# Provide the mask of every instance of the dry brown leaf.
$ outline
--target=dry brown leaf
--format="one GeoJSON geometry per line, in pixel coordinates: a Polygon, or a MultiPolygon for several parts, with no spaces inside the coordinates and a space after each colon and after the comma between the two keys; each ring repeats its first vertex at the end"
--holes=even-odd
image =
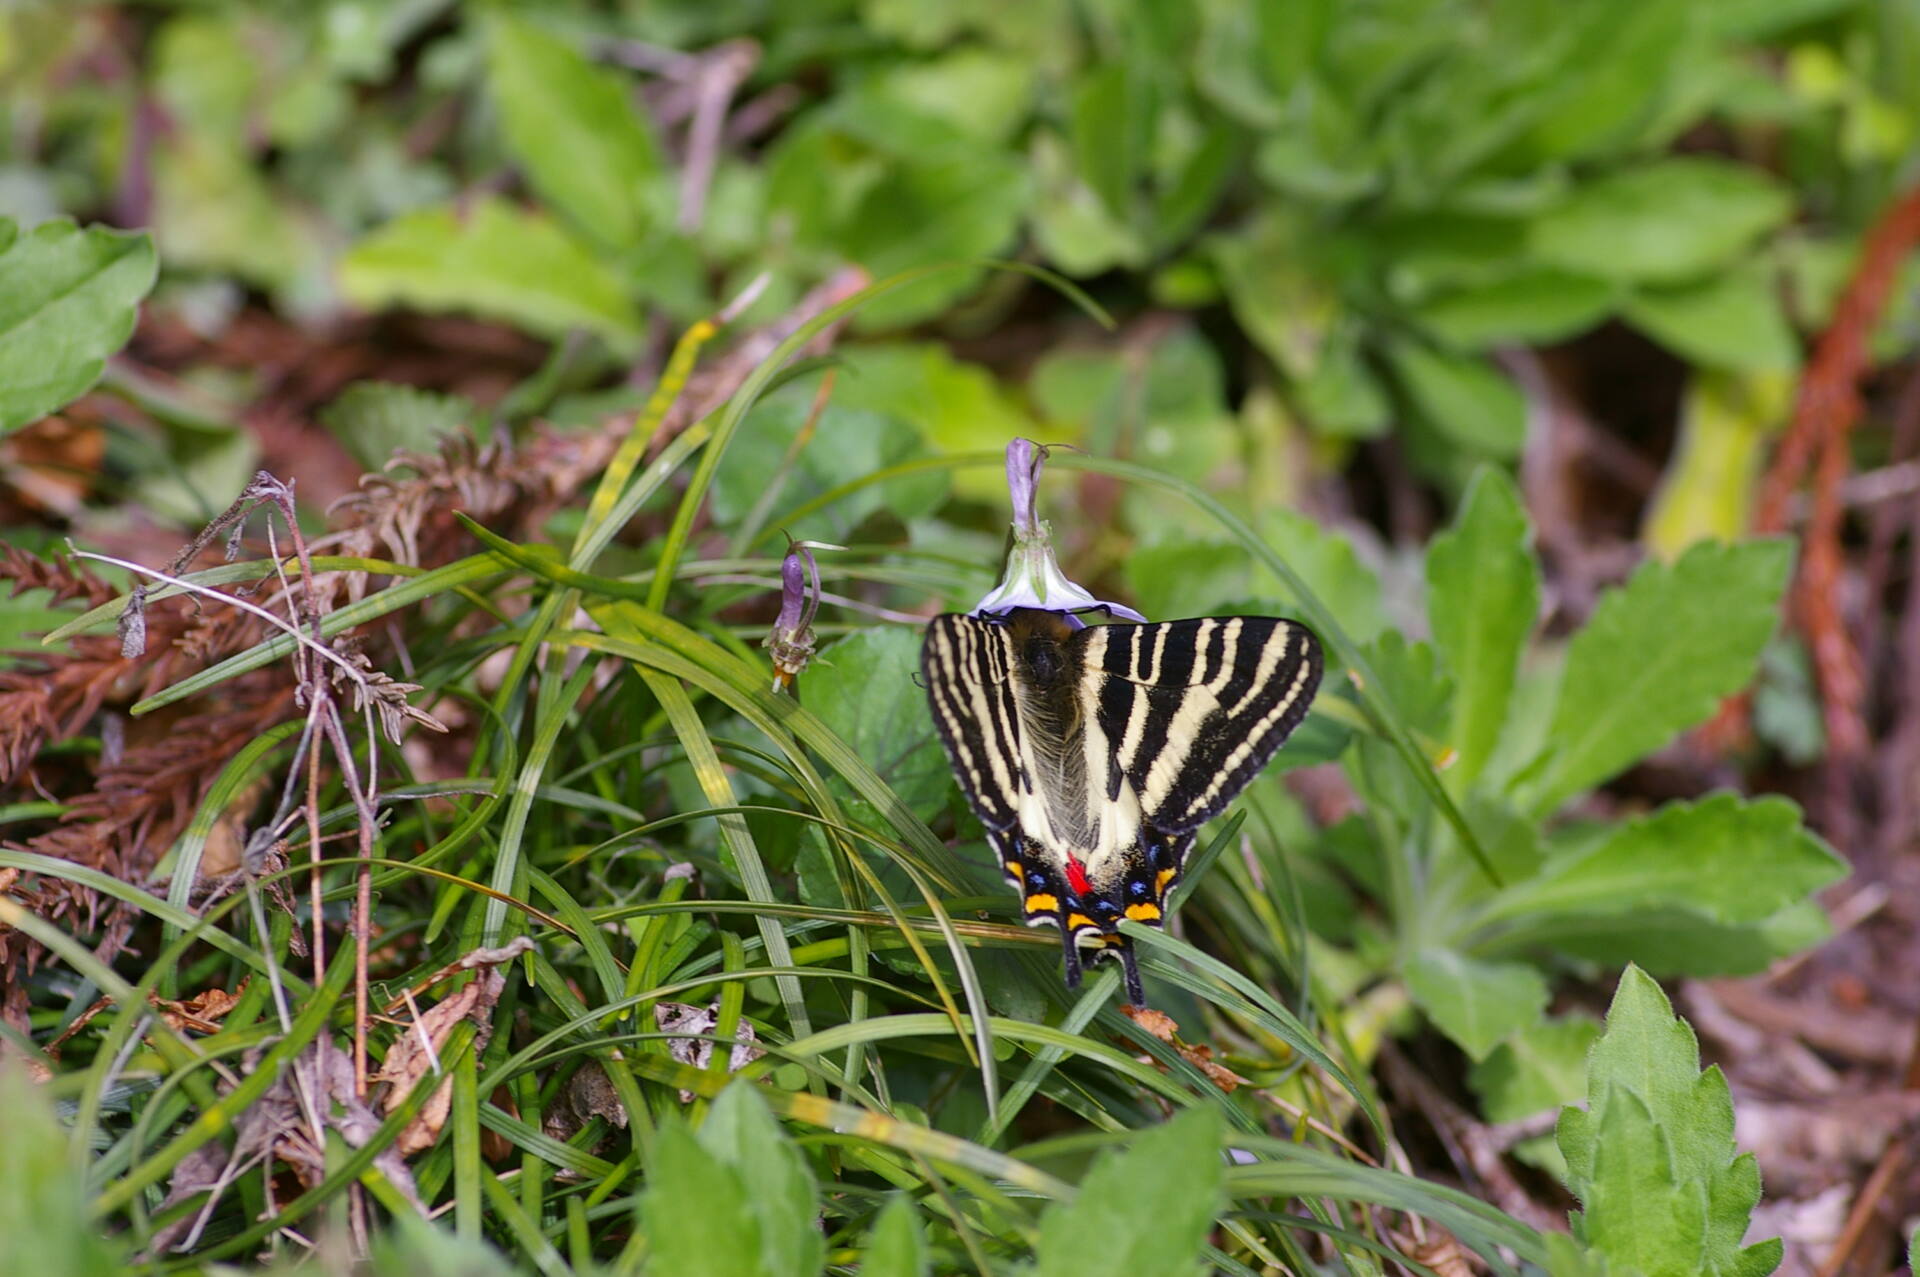
{"type": "MultiPolygon", "coordinates": [[[[673,1059],[705,1071],[711,1062],[714,1044],[709,1038],[718,1028],[719,1004],[716,1000],[705,1008],[681,1003],[669,1002],[657,1004],[654,1009],[656,1024],[663,1033],[707,1036],[669,1039],[668,1050],[673,1059]]],[[[736,1072],[765,1053],[754,1045],[756,1038],[752,1025],[744,1017],[739,1020],[728,1062],[728,1073],[736,1072]]],[[[693,1092],[682,1089],[679,1093],[682,1103],[690,1103],[696,1098],[693,1092]]]]}
{"type": "Polygon", "coordinates": [[[1121,1008],[1121,1012],[1147,1032],[1162,1042],[1173,1044],[1178,1030],[1178,1024],[1162,1011],[1151,1008],[1128,1005],[1121,1008]]]}
{"type": "Polygon", "coordinates": [[[217,988],[208,989],[183,1001],[169,1000],[150,993],[149,1003],[160,1011],[165,1022],[177,1032],[190,1030],[205,1034],[218,1032],[220,1022],[237,1004],[240,991],[244,991],[245,984],[243,980],[240,990],[233,993],[217,988]]]}
{"type": "MultiPolygon", "coordinates": [[[[380,1070],[370,1080],[388,1083],[382,1110],[389,1115],[399,1107],[430,1068],[437,1076],[441,1070],[439,1054],[453,1028],[463,1020],[471,1020],[476,1027],[473,1050],[484,1049],[492,1030],[492,1011],[505,987],[505,978],[498,968],[531,949],[532,941],[522,936],[513,943],[496,949],[475,949],[435,975],[479,968],[479,977],[418,1016],[388,1052],[380,1070]]],[[[437,1140],[450,1112],[452,1078],[444,1078],[396,1141],[395,1148],[405,1157],[430,1147],[437,1140]]]]}

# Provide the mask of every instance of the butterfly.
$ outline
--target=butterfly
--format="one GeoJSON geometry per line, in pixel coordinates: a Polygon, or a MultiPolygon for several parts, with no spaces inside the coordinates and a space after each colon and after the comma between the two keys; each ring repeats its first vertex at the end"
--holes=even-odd
{"type": "Polygon", "coordinates": [[[1145,1005],[1135,954],[1117,927],[1123,918],[1158,927],[1198,829],[1244,790],[1303,719],[1324,672],[1321,646],[1310,629],[1286,619],[1243,616],[1083,627],[1067,613],[1019,607],[1000,615],[944,614],[931,620],[922,651],[922,674],[938,733],[969,804],[984,826],[1007,879],[1020,892],[1027,925],[1057,925],[1064,939],[1066,985],[1079,986],[1083,946],[1122,961],[1130,1002],[1145,1005]]]}

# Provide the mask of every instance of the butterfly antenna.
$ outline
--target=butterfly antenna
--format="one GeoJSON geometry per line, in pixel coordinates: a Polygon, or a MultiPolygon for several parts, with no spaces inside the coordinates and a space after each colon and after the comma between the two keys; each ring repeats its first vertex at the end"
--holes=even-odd
{"type": "Polygon", "coordinates": [[[1065,982],[1068,989],[1078,989],[1082,979],[1082,963],[1076,936],[1071,930],[1063,925],[1060,930],[1064,938],[1065,956],[1065,982]]]}

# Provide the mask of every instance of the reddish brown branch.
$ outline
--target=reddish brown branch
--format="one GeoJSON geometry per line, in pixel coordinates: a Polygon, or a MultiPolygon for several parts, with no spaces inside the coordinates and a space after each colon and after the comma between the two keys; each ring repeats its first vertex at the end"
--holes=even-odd
{"type": "Polygon", "coordinates": [[[1803,376],[1788,432],[1763,482],[1755,527],[1763,533],[1784,530],[1792,494],[1812,469],[1813,505],[1805,532],[1793,606],[1794,616],[1809,638],[1831,754],[1835,758],[1860,757],[1869,745],[1864,709],[1865,689],[1860,653],[1846,625],[1841,606],[1843,500],[1840,487],[1850,468],[1849,436],[1863,409],[1858,384],[1871,366],[1870,338],[1895,284],[1902,261],[1920,240],[1920,185],[1893,202],[1869,232],[1858,263],[1803,376]]]}

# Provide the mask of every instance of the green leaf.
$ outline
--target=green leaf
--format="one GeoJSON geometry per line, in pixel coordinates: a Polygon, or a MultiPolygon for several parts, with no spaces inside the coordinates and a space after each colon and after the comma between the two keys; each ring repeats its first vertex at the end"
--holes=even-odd
{"type": "Polygon", "coordinates": [[[94,227],[83,230],[65,219],[47,222],[20,236],[13,221],[0,217],[0,434],[13,430],[58,409],[87,391],[100,377],[107,357],[122,347],[133,330],[139,304],[156,279],[157,259],[149,236],[94,227]]]}
{"type": "Polygon", "coordinates": [[[1118,59],[1094,64],[1080,76],[1073,91],[1070,114],[1070,136],[1082,180],[1099,196],[1109,212],[1123,223],[1131,222],[1138,206],[1137,186],[1147,161],[1155,115],[1154,88],[1129,59],[1118,59]]]}
{"type": "Polygon", "coordinates": [[[1786,315],[1778,284],[1772,273],[1756,265],[1732,269],[1698,282],[1664,288],[1647,288],[1630,296],[1623,307],[1627,321],[1670,350],[1696,364],[1709,367],[1752,372],[1787,372],[1797,367],[1801,349],[1786,315]]]}
{"type": "Polygon", "coordinates": [[[123,1271],[119,1256],[102,1238],[90,1216],[84,1184],[69,1162],[68,1140],[42,1091],[29,1079],[18,1059],[0,1060],[0,1111],[7,1115],[7,1136],[0,1140],[0,1238],[4,1236],[8,1270],[50,1277],[88,1277],[123,1271]]]}
{"type": "MultiPolygon", "coordinates": [[[[839,351],[842,371],[833,391],[833,405],[866,410],[918,425],[930,445],[942,452],[1000,451],[1013,436],[1036,436],[1037,422],[985,366],[955,358],[949,346],[939,342],[890,342],[858,345],[839,351]]],[[[972,467],[957,471],[952,478],[953,491],[967,499],[998,504],[1006,502],[1005,477],[992,468],[972,467]]]]}
{"type": "Polygon", "coordinates": [[[1812,949],[1832,935],[1827,915],[1817,902],[1809,899],[1786,908],[1758,923],[1739,926],[1721,926],[1692,910],[1674,907],[1606,915],[1560,914],[1537,918],[1524,932],[1570,958],[1610,967],[1631,961],[1660,976],[1708,978],[1757,974],[1780,958],[1812,949]]]}
{"type": "Polygon", "coordinates": [[[413,211],[386,223],[355,244],[342,261],[342,289],[353,302],[369,309],[404,304],[427,310],[469,312],[510,322],[538,334],[558,338],[579,327],[598,334],[620,350],[630,349],[639,339],[640,319],[617,277],[551,219],[491,196],[460,209],[445,205],[413,211]]]}
{"type": "Polygon", "coordinates": [[[367,470],[380,470],[397,450],[428,454],[437,450],[442,436],[449,431],[479,425],[483,419],[476,405],[463,396],[433,392],[398,383],[365,381],[353,383],[320,413],[321,423],[348,448],[367,470]]]}
{"type": "Polygon", "coordinates": [[[909,1198],[896,1193],[880,1212],[870,1233],[859,1270],[861,1277],[926,1277],[929,1270],[923,1231],[918,1216],[909,1198]]]}
{"type": "Polygon", "coordinates": [[[1775,629],[1792,559],[1792,544],[1783,538],[1734,544],[1700,543],[1671,565],[1646,562],[1623,587],[1607,593],[1569,647],[1546,749],[1523,784],[1529,807],[1549,812],[1571,795],[1605,780],[1711,715],[1721,699],[1750,682],[1762,650],[1775,629]]]}
{"type": "Polygon", "coordinates": [[[1799,807],[1776,795],[1748,801],[1733,793],[1718,793],[1695,803],[1674,802],[1645,817],[1623,823],[1569,855],[1549,859],[1537,877],[1513,886],[1493,907],[1496,915],[1511,919],[1527,913],[1613,914],[1663,908],[1684,908],[1724,926],[1757,924],[1846,875],[1847,864],[1802,825],[1799,807]]]}
{"type": "Polygon", "coordinates": [[[759,1220],[749,1190],[739,1173],[708,1149],[679,1121],[664,1123],[656,1136],[641,1212],[648,1239],[651,1267],[663,1273],[695,1273],[710,1277],[775,1277],[783,1270],[766,1267],[759,1220]]]}
{"type": "Polygon", "coordinates": [[[860,631],[820,651],[799,680],[805,704],[844,739],[883,778],[916,814],[929,819],[944,807],[952,776],[937,739],[925,694],[916,683],[922,635],[917,630],[899,626],[882,626],[860,631]]]}
{"type": "Polygon", "coordinates": [[[1735,539],[1751,527],[1752,507],[1768,438],[1783,426],[1793,403],[1794,378],[1782,373],[1734,373],[1705,369],[1690,378],[1683,396],[1680,432],[1642,526],[1642,542],[1658,558],[1672,558],[1697,541],[1708,538],[1735,539]]]}
{"type": "Polygon", "coordinates": [[[1102,1154],[1083,1181],[1073,1202],[1052,1206],[1041,1220],[1034,1277],[1079,1277],[1087,1271],[1090,1248],[1097,1248],[1101,1268],[1116,1272],[1175,1276],[1202,1272],[1201,1251],[1222,1202],[1221,1120],[1210,1106],[1187,1109],[1164,1124],[1139,1134],[1125,1151],[1102,1154]]]}
{"type": "MultiPolygon", "coordinates": [[[[736,1081],[721,1093],[698,1132],[699,1144],[734,1171],[745,1191],[750,1212],[758,1219],[763,1272],[770,1274],[815,1274],[825,1262],[825,1240],[818,1223],[818,1190],[803,1153],[788,1138],[752,1083],[736,1081]]],[[[703,1270],[666,1264],[660,1272],[695,1272],[703,1270]]]]}
{"type": "Polygon", "coordinates": [[[1449,293],[1420,307],[1414,316],[1427,331],[1450,345],[1475,351],[1499,344],[1547,344],[1580,335],[1603,319],[1615,305],[1617,288],[1604,280],[1551,267],[1529,267],[1502,278],[1449,293]]]}
{"type": "MultiPolygon", "coordinates": [[[[1354,641],[1364,643],[1386,627],[1380,578],[1360,557],[1350,539],[1289,509],[1270,509],[1257,521],[1261,536],[1324,605],[1354,641]]],[[[1274,596],[1289,604],[1298,603],[1289,589],[1265,569],[1255,572],[1254,593],[1259,596],[1274,596]]]]}
{"type": "Polygon", "coordinates": [[[490,91],[499,109],[509,150],[537,193],[599,241],[616,249],[637,247],[649,228],[646,185],[659,174],[660,162],[655,142],[636,109],[632,86],[622,74],[594,65],[568,45],[526,21],[499,14],[488,23],[488,71],[490,91]]]}
{"type": "Polygon", "coordinates": [[[1500,737],[1525,644],[1538,616],[1540,587],[1538,564],[1530,548],[1531,532],[1519,492],[1504,470],[1482,465],[1471,482],[1452,528],[1431,540],[1427,552],[1428,611],[1435,644],[1453,675],[1455,690],[1450,738],[1458,756],[1454,766],[1463,787],[1475,778],[1500,737]]]}
{"type": "Polygon", "coordinates": [[[1576,1100],[1584,1094],[1585,1064],[1590,1049],[1600,1032],[1600,1022],[1585,1014],[1538,1020],[1511,1035],[1471,1069],[1468,1080],[1481,1099],[1483,1115],[1491,1122],[1516,1121],[1576,1100]]]}
{"type": "Polygon", "coordinates": [[[1572,1216],[1575,1236],[1610,1263],[1654,1277],[1762,1277],[1778,1266],[1783,1248],[1777,1239],[1742,1248],[1740,1244],[1760,1195],[1760,1175],[1753,1155],[1736,1153],[1731,1095],[1718,1067],[1700,1072],[1695,1034],[1674,1012],[1658,984],[1634,966],[1622,975],[1603,1033],[1588,1059],[1587,1109],[1563,1108],[1556,1136],[1568,1167],[1567,1184],[1584,1208],[1572,1216]]]}
{"type": "Polygon", "coordinates": [[[1527,404],[1517,386],[1481,358],[1434,350],[1412,342],[1396,342],[1388,348],[1388,358],[1405,393],[1427,419],[1453,442],[1484,456],[1503,460],[1516,456],[1525,437],[1527,404]]]}
{"type": "Polygon", "coordinates": [[[1470,958],[1451,950],[1428,948],[1418,953],[1404,965],[1403,973],[1409,992],[1428,1017],[1473,1060],[1482,1061],[1503,1039],[1538,1022],[1547,1005],[1548,991],[1544,977],[1533,966],[1517,962],[1493,963],[1470,958]]]}
{"type": "Polygon", "coordinates": [[[1792,198],[1777,182],[1757,169],[1716,158],[1691,156],[1666,158],[1578,186],[1564,203],[1535,220],[1529,232],[1529,249],[1534,259],[1600,278],[1645,283],[1686,281],[1738,259],[1757,238],[1783,224],[1792,213],[1792,198]]]}

